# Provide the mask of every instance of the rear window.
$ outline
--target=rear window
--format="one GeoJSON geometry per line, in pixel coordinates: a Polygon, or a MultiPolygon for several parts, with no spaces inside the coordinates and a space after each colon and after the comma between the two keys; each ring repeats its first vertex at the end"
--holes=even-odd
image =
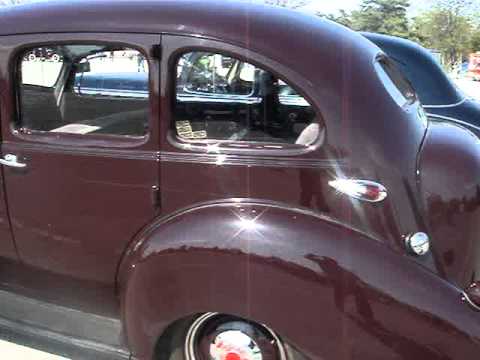
{"type": "Polygon", "coordinates": [[[383,84],[392,97],[397,103],[401,107],[414,102],[417,100],[417,96],[413,87],[409,81],[405,76],[391,60],[386,58],[381,58],[376,62],[375,67],[383,84]]]}

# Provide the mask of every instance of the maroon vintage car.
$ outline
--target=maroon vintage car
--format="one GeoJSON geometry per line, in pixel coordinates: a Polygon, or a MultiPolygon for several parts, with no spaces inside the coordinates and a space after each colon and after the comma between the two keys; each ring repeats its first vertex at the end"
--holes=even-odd
{"type": "Polygon", "coordinates": [[[381,50],[360,35],[313,16],[247,2],[181,0],[177,1],[88,1],[39,3],[0,10],[1,185],[0,190],[0,335],[76,359],[207,360],[458,360],[477,359],[480,353],[480,291],[477,284],[480,274],[480,146],[476,137],[462,127],[428,120],[408,82],[381,50]],[[59,61],[28,61],[27,55],[44,47],[59,55],[59,61]]]}

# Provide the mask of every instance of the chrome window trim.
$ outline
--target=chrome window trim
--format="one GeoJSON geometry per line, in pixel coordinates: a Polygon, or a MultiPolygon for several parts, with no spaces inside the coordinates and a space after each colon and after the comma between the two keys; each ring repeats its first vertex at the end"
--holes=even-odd
{"type": "Polygon", "coordinates": [[[262,102],[262,98],[258,97],[243,96],[231,95],[227,95],[209,94],[195,95],[177,94],[177,101],[182,102],[194,102],[217,103],[238,103],[251,105],[252,104],[259,104],[262,102]]]}
{"type": "Polygon", "coordinates": [[[473,302],[470,298],[466,292],[462,292],[462,300],[466,301],[474,310],[479,311],[480,311],[480,307],[473,302]]]}
{"type": "Polygon", "coordinates": [[[251,93],[247,94],[224,94],[212,92],[210,92],[194,91],[190,90],[186,87],[184,87],[183,91],[194,96],[214,96],[237,97],[241,97],[239,98],[246,97],[250,97],[254,95],[255,91],[256,90],[252,87],[251,93]]]}
{"type": "Polygon", "coordinates": [[[78,95],[90,95],[118,97],[127,97],[132,98],[130,97],[141,98],[149,98],[149,92],[144,90],[121,90],[113,89],[91,88],[81,88],[75,87],[74,92],[78,95]]]}
{"type": "MultiPolygon", "coordinates": [[[[263,101],[261,97],[218,95],[216,96],[208,94],[195,96],[195,95],[178,94],[176,99],[180,102],[195,102],[218,103],[236,103],[252,105],[255,104],[259,104],[263,101]]],[[[75,93],[79,95],[91,95],[119,97],[124,97],[147,98],[149,97],[148,91],[138,90],[126,90],[91,88],[83,88],[80,90],[75,87],[75,93]]],[[[304,98],[298,95],[280,95],[279,98],[280,104],[287,106],[307,107],[311,106],[304,98]]]]}
{"type": "Polygon", "coordinates": [[[280,94],[279,99],[280,104],[288,106],[308,107],[312,107],[311,106],[305,98],[299,95],[281,95],[280,94]]]}
{"type": "Polygon", "coordinates": [[[471,98],[466,97],[461,100],[461,101],[454,104],[438,105],[423,105],[423,107],[427,109],[442,108],[450,108],[462,105],[464,103],[471,98]]]}
{"type": "Polygon", "coordinates": [[[308,146],[289,143],[280,143],[244,141],[218,140],[209,139],[199,140],[194,139],[190,140],[180,138],[173,129],[167,136],[167,140],[171,145],[180,150],[195,154],[235,155],[262,156],[262,155],[279,157],[298,156],[306,154],[317,150],[325,142],[325,129],[323,128],[315,142],[308,146]]]}
{"type": "MultiPolygon", "coordinates": [[[[262,167],[290,169],[336,169],[348,166],[348,162],[344,159],[320,159],[305,157],[277,156],[279,155],[271,152],[265,154],[249,153],[239,154],[182,152],[168,151],[158,151],[131,149],[115,149],[84,146],[59,145],[32,143],[18,143],[6,141],[4,145],[8,145],[11,151],[30,151],[37,152],[41,154],[58,154],[74,156],[84,156],[102,158],[127,159],[132,160],[172,163],[178,163],[198,165],[199,164],[215,166],[229,166],[262,167]]],[[[282,151],[281,155],[285,155],[282,151]]]]}
{"type": "Polygon", "coordinates": [[[439,115],[435,114],[427,113],[427,116],[433,118],[438,118],[436,119],[451,121],[467,127],[471,127],[472,128],[480,131],[480,127],[466,122],[455,118],[439,115]]]}

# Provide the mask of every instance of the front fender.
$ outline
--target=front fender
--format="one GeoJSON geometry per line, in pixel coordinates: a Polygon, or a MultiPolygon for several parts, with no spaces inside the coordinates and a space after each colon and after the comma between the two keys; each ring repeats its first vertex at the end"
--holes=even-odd
{"type": "Polygon", "coordinates": [[[142,233],[135,241],[122,264],[119,276],[123,316],[129,345],[139,359],[152,359],[155,343],[168,325],[181,318],[203,312],[228,313],[267,324],[308,358],[325,360],[348,359],[461,359],[474,358],[479,354],[480,317],[461,301],[461,292],[406,257],[393,252],[382,243],[331,219],[306,211],[269,203],[242,201],[232,201],[198,206],[157,221],[142,233]]]}

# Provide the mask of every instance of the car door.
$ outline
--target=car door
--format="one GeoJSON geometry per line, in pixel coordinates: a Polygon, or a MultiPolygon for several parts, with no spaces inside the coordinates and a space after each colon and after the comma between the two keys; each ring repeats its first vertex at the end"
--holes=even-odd
{"type": "Polygon", "coordinates": [[[120,260],[132,238],[158,213],[157,193],[159,184],[157,102],[159,80],[158,63],[151,54],[160,41],[160,35],[128,34],[41,34],[9,37],[2,48],[2,58],[10,59],[1,63],[1,71],[12,74],[6,85],[13,91],[4,94],[4,101],[11,105],[3,109],[2,142],[3,168],[13,232],[20,257],[27,264],[63,275],[105,283],[113,283],[120,260]],[[40,58],[29,59],[27,55],[39,47],[48,47],[57,53],[61,59],[40,58]],[[104,78],[118,77],[123,85],[115,89],[106,88],[104,78]],[[136,91],[139,81],[146,83],[140,86],[145,91],[136,91]],[[92,80],[82,84],[82,78],[92,80]]]}

